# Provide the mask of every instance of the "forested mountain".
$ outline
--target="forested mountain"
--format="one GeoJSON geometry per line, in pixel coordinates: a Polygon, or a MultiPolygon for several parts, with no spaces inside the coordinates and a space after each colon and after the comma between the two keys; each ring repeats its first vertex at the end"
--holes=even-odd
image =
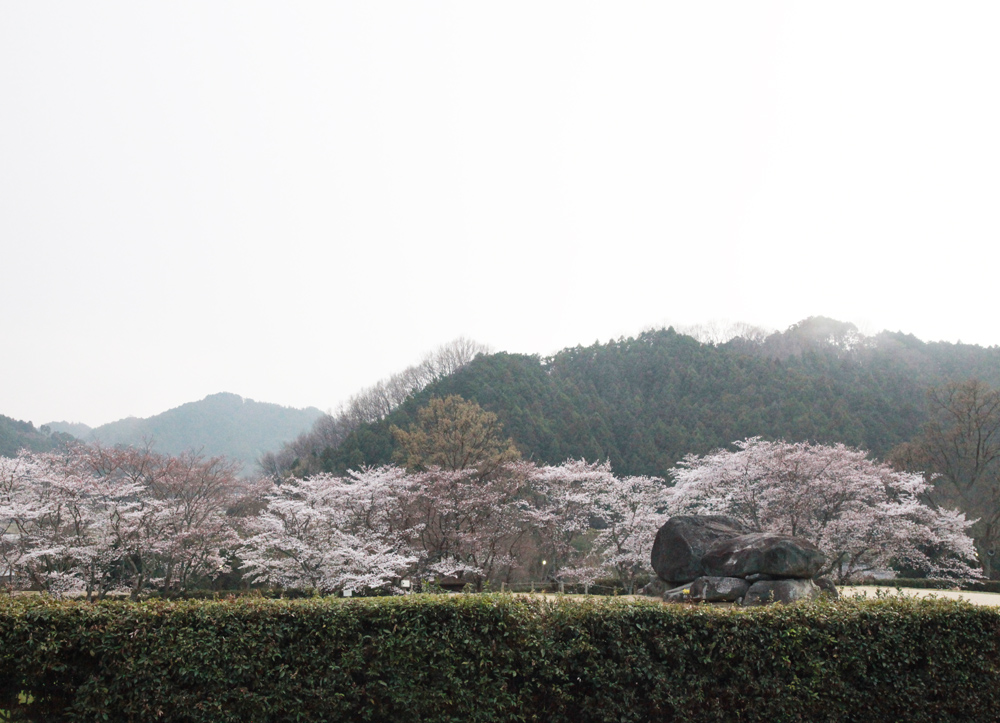
{"type": "Polygon", "coordinates": [[[297,409],[246,399],[232,393],[221,393],[208,396],[200,401],[188,403],[154,416],[143,419],[131,417],[94,428],[85,439],[99,441],[108,445],[126,444],[137,445],[152,441],[157,451],[167,454],[176,454],[193,449],[209,456],[224,455],[251,467],[265,451],[276,449],[309,428],[324,413],[315,408],[297,409]]]}
{"type": "Polygon", "coordinates": [[[0,457],[14,457],[22,449],[26,449],[36,452],[43,452],[51,450],[61,442],[69,440],[70,436],[60,432],[51,430],[44,426],[37,430],[31,422],[17,420],[0,414],[0,457]]]}
{"type": "Polygon", "coordinates": [[[617,473],[662,475],[688,452],[702,454],[748,436],[826,443],[843,442],[883,457],[895,446],[916,436],[926,418],[926,390],[937,385],[976,377],[993,386],[1000,386],[1000,348],[946,343],[925,343],[908,334],[883,332],[866,338],[853,325],[814,317],[766,338],[739,337],[722,344],[703,343],[667,328],[603,344],[566,349],[549,358],[505,353],[481,354],[455,373],[433,382],[382,419],[357,426],[338,446],[313,449],[313,467],[336,472],[391,461],[396,446],[391,426],[407,427],[430,398],[457,394],[495,413],[526,458],[556,464],[568,458],[610,459],[617,473]]]}
{"type": "Polygon", "coordinates": [[[93,429],[88,425],[83,423],[75,422],[60,421],[58,422],[50,422],[45,425],[51,431],[67,434],[79,439],[88,439],[93,429]]]}

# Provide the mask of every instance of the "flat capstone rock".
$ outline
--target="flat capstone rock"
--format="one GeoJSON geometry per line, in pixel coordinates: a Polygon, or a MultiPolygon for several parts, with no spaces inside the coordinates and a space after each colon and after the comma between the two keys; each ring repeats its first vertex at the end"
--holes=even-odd
{"type": "MultiPolygon", "coordinates": [[[[727,577],[769,576],[777,579],[794,578],[808,579],[816,575],[826,562],[826,556],[816,545],[802,538],[768,533],[752,533],[725,539],[719,539],[702,555],[701,562],[705,575],[727,577]]],[[[757,581],[765,581],[760,577],[756,577],[757,581]]]]}

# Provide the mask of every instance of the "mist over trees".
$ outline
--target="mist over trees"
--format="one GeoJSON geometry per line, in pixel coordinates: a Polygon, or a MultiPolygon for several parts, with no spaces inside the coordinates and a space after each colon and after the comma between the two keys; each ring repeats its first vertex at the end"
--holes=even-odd
{"type": "MultiPolygon", "coordinates": [[[[702,343],[717,346],[736,339],[740,339],[752,343],[762,343],[772,332],[762,327],[742,322],[716,321],[710,321],[705,323],[690,325],[683,325],[674,327],[678,333],[691,337],[702,343]]],[[[645,331],[656,331],[657,327],[651,327],[645,331]]]]}
{"type": "Polygon", "coordinates": [[[147,418],[129,417],[92,428],[82,423],[52,422],[42,425],[36,430],[30,422],[19,422],[0,416],[0,456],[15,456],[21,448],[36,451],[47,451],[73,439],[85,442],[98,442],[106,446],[128,445],[141,447],[152,444],[160,453],[175,454],[195,450],[211,456],[225,456],[242,464],[245,472],[255,473],[260,455],[277,448],[310,428],[324,414],[315,407],[299,409],[254,400],[225,392],[209,395],[199,401],[189,402],[147,418]]]}

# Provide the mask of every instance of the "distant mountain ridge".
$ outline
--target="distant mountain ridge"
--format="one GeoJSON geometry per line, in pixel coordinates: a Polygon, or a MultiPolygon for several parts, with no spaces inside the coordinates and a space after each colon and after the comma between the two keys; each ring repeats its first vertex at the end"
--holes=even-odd
{"type": "Polygon", "coordinates": [[[84,423],[60,421],[61,422],[50,422],[45,425],[53,432],[58,432],[70,435],[78,439],[84,439],[88,437],[92,431],[91,427],[84,423]]]}
{"type": "Polygon", "coordinates": [[[270,403],[260,402],[226,392],[210,395],[199,401],[187,403],[148,418],[129,417],[91,429],[85,425],[56,422],[45,425],[54,431],[70,433],[85,441],[97,441],[109,445],[126,444],[135,445],[151,442],[157,451],[171,455],[194,449],[210,456],[223,455],[243,463],[249,470],[263,453],[276,449],[310,428],[324,413],[315,407],[297,409],[270,403]]]}

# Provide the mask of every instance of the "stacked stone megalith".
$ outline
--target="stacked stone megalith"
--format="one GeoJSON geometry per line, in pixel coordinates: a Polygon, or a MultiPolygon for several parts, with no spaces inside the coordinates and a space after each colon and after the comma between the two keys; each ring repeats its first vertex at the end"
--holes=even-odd
{"type": "Polygon", "coordinates": [[[684,515],[670,518],[659,530],[654,541],[651,562],[656,574],[669,588],[662,597],[669,602],[733,602],[744,605],[759,605],[774,602],[786,603],[817,598],[821,594],[837,594],[831,581],[822,578],[819,585],[814,579],[826,562],[826,555],[811,542],[801,538],[771,533],[750,532],[734,518],[718,515],[684,515]]]}
{"type": "Polygon", "coordinates": [[[730,539],[746,532],[740,523],[731,517],[716,515],[689,515],[671,517],[659,530],[655,538],[651,557],[652,567],[663,582],[678,584],[691,581],[706,573],[701,561],[702,557],[712,545],[720,540],[730,539]]]}

